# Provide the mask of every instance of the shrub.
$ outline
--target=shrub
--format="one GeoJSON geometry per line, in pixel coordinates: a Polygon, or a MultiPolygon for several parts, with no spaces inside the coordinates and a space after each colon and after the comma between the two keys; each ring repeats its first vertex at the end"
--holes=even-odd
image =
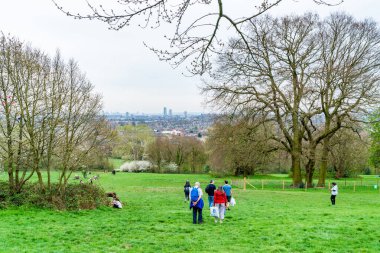
{"type": "Polygon", "coordinates": [[[169,173],[173,173],[178,171],[178,165],[175,163],[172,162],[164,166],[164,171],[169,173]]]}
{"type": "Polygon", "coordinates": [[[364,175],[371,175],[371,169],[369,167],[365,167],[363,171],[364,175]]]}
{"type": "Polygon", "coordinates": [[[127,172],[147,172],[152,171],[153,165],[148,161],[133,161],[129,162],[126,162],[122,165],[120,167],[120,171],[127,172]]]}
{"type": "Polygon", "coordinates": [[[46,208],[62,210],[94,209],[108,204],[108,200],[104,191],[101,187],[91,184],[68,184],[64,191],[59,191],[59,188],[57,184],[53,184],[50,190],[42,191],[37,183],[26,184],[21,192],[10,196],[7,183],[2,182],[0,185],[0,208],[4,208],[10,206],[23,206],[23,205],[41,208],[46,208]]]}
{"type": "Polygon", "coordinates": [[[94,209],[100,206],[107,204],[107,200],[106,195],[103,189],[98,186],[90,184],[73,184],[66,188],[61,200],[64,204],[66,208],[65,209],[73,210],[84,209],[94,209]]]}

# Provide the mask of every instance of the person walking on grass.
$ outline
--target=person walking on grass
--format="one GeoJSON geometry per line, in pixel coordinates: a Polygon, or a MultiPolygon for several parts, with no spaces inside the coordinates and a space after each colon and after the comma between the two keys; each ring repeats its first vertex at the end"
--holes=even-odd
{"type": "Polygon", "coordinates": [[[214,192],[216,189],[216,187],[214,183],[214,180],[212,180],[211,179],[210,184],[208,184],[205,190],[205,191],[208,195],[208,197],[209,207],[213,206],[214,198],[214,192]]]}
{"type": "MultiPolygon", "coordinates": [[[[225,192],[227,199],[228,203],[230,203],[232,194],[232,189],[231,185],[229,185],[227,180],[225,180],[225,185],[222,187],[224,192],[225,192]]],[[[227,204],[227,209],[230,210],[228,206],[227,204]]]]}
{"type": "Polygon", "coordinates": [[[336,197],[338,194],[338,187],[336,183],[334,181],[332,184],[331,193],[331,197],[330,197],[332,205],[335,205],[335,201],[336,197]]]}
{"type": "Polygon", "coordinates": [[[187,180],[184,186],[185,199],[185,203],[187,201],[189,201],[189,197],[190,191],[191,186],[189,180],[187,180]]]}
{"type": "Polygon", "coordinates": [[[227,205],[227,198],[225,193],[223,190],[222,186],[219,186],[217,190],[214,193],[214,203],[213,205],[217,208],[218,216],[219,217],[215,217],[215,223],[217,223],[219,218],[220,223],[222,223],[224,219],[225,209],[227,205]]]}
{"type": "Polygon", "coordinates": [[[201,188],[200,187],[200,183],[198,182],[196,182],[193,188],[190,189],[190,210],[192,207],[193,211],[193,224],[197,224],[197,214],[198,216],[198,224],[199,224],[203,223],[202,212],[202,211],[204,204],[202,197],[203,193],[201,188]]]}

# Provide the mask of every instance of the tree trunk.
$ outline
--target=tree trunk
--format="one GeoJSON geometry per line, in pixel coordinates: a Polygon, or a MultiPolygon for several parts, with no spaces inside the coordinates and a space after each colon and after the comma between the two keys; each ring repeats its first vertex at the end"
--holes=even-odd
{"type": "Polygon", "coordinates": [[[307,163],[306,166],[306,179],[307,187],[309,188],[313,187],[313,180],[314,170],[315,162],[315,158],[309,158],[307,163]]]}
{"type": "Polygon", "coordinates": [[[39,185],[42,191],[43,191],[44,193],[45,189],[43,182],[42,174],[40,170],[38,168],[36,171],[38,178],[39,185]]]}
{"type": "Polygon", "coordinates": [[[8,175],[9,189],[10,195],[13,195],[15,189],[14,184],[14,180],[13,171],[8,169],[8,175]]]}
{"type": "Polygon", "coordinates": [[[335,166],[335,178],[338,179],[342,178],[344,174],[344,166],[342,161],[339,161],[337,166],[335,166]]]}
{"type": "Polygon", "coordinates": [[[308,161],[305,167],[306,171],[306,176],[305,180],[307,184],[308,189],[309,188],[313,187],[313,177],[315,169],[316,157],[316,150],[317,144],[313,142],[309,145],[309,148],[308,161]]]}
{"type": "Polygon", "coordinates": [[[47,168],[47,178],[48,176],[47,182],[48,180],[47,184],[49,191],[51,188],[51,176],[50,169],[50,165],[48,165],[47,168]]]}
{"type": "Polygon", "coordinates": [[[326,184],[325,183],[327,171],[328,159],[328,152],[329,140],[330,139],[326,138],[323,143],[323,145],[321,161],[319,172],[318,188],[319,187],[325,187],[326,184]]]}
{"type": "Polygon", "coordinates": [[[302,183],[301,170],[301,163],[300,154],[298,153],[293,152],[291,155],[292,164],[293,180],[293,187],[301,187],[302,183]]]}
{"type": "Polygon", "coordinates": [[[298,121],[294,119],[297,116],[293,116],[294,131],[293,141],[293,145],[291,154],[292,158],[292,162],[293,182],[293,187],[297,187],[298,188],[302,186],[301,165],[301,157],[302,145],[300,136],[300,132],[298,126],[298,121]]]}

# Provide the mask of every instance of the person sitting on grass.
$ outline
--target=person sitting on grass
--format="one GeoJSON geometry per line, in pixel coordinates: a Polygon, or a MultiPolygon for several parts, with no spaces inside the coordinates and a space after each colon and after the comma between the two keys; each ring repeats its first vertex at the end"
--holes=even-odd
{"type": "Polygon", "coordinates": [[[219,218],[220,223],[222,223],[224,219],[225,209],[227,205],[227,198],[225,193],[223,190],[222,186],[219,186],[217,190],[214,193],[214,201],[213,205],[217,208],[218,213],[218,217],[215,217],[215,223],[217,223],[219,218]]]}
{"type": "Polygon", "coordinates": [[[114,197],[112,201],[113,208],[117,208],[120,209],[122,208],[122,204],[118,198],[116,197],[114,197]]]}

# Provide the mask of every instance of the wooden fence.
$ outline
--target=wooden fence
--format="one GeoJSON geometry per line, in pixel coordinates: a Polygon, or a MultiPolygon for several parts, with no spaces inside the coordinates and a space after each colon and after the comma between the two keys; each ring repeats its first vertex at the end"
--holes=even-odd
{"type": "MultiPolygon", "coordinates": [[[[301,189],[299,188],[294,188],[290,179],[283,180],[279,179],[249,179],[246,178],[242,179],[237,179],[231,180],[231,186],[242,189],[245,191],[248,189],[261,190],[280,190],[301,189]]],[[[326,187],[310,187],[306,183],[302,189],[306,191],[309,190],[330,190],[332,186],[331,185],[332,182],[336,182],[339,189],[350,190],[354,192],[359,191],[380,191],[380,179],[358,179],[354,180],[350,179],[332,180],[326,180],[326,187]]]]}

